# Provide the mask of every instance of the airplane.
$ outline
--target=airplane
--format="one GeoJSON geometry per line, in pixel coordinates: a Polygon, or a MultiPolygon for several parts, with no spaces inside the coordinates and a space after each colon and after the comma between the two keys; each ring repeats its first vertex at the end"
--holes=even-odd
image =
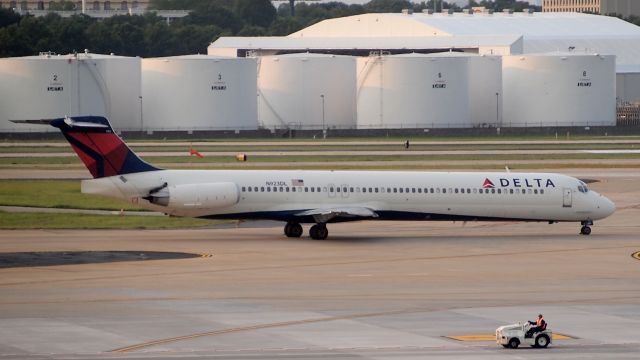
{"type": "Polygon", "coordinates": [[[547,173],[479,172],[342,171],[262,170],[167,170],[156,167],[140,159],[115,132],[106,118],[97,116],[80,116],[38,120],[15,120],[13,122],[47,124],[59,129],[93,176],[91,180],[81,180],[81,193],[119,198],[147,209],[175,216],[215,219],[265,219],[285,222],[284,233],[287,237],[297,238],[303,235],[303,224],[313,224],[309,230],[310,237],[319,241],[328,237],[327,223],[366,220],[457,221],[516,221],[581,222],[580,235],[590,235],[593,221],[609,217],[615,210],[615,204],[604,196],[592,190],[581,180],[560,174],[547,173]]]}

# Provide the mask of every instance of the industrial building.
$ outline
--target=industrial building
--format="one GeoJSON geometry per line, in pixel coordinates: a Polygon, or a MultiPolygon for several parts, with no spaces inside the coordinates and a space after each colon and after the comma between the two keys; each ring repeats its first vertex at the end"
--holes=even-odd
{"type": "Polygon", "coordinates": [[[640,28],[618,18],[577,13],[492,13],[487,11],[483,13],[413,13],[407,11],[396,14],[367,14],[326,20],[284,37],[222,37],[210,45],[208,54],[243,57],[261,57],[303,52],[358,56],[357,121],[359,128],[421,127],[580,126],[612,125],[615,121],[616,102],[634,102],[640,99],[640,28]],[[433,75],[443,72],[433,71],[426,76],[425,58],[415,54],[431,54],[440,52],[459,53],[476,56],[479,60],[462,60],[451,56],[440,59],[430,58],[431,62],[448,61],[452,67],[459,66],[455,80],[451,85],[449,97],[437,98],[446,92],[433,92],[433,75]],[[514,93],[523,98],[518,101],[539,106],[545,101],[553,101],[555,107],[547,107],[548,112],[533,111],[528,117],[523,117],[513,103],[514,93]],[[541,73],[556,77],[555,90],[547,83],[536,82],[541,73]],[[574,76],[585,72],[593,79],[587,89],[579,84],[588,82],[574,76]],[[533,54],[545,56],[525,57],[526,61],[516,64],[508,57],[533,54]],[[572,69],[557,64],[581,65],[589,63],[589,68],[572,69]],[[569,111],[572,101],[579,101],[581,111],[569,111]],[[531,79],[526,85],[516,83],[516,79],[531,79]],[[452,90],[457,82],[467,90],[452,90]],[[510,61],[489,60],[496,56],[504,57],[510,61]],[[394,67],[400,61],[411,65],[394,67]],[[398,54],[412,54],[405,57],[392,57],[398,54]],[[558,95],[551,100],[549,93],[558,95]],[[531,65],[540,67],[536,69],[527,68],[531,65]]]}
{"type": "MultiPolygon", "coordinates": [[[[343,129],[411,129],[597,126],[616,126],[616,106],[630,106],[640,101],[640,27],[612,17],[574,13],[411,13],[369,14],[326,20],[284,37],[222,37],[210,45],[208,54],[146,59],[91,54],[47,55],[0,60],[0,132],[45,131],[28,125],[8,123],[7,119],[32,119],[74,115],[106,115],[118,131],[165,132],[229,131],[236,132],[264,129],[338,130],[343,129]]],[[[623,119],[632,119],[632,110],[623,119]]]]}
{"type": "Polygon", "coordinates": [[[258,129],[256,96],[257,68],[255,58],[228,58],[203,55],[190,55],[173,57],[142,59],[142,94],[144,130],[148,132],[157,131],[252,130],[258,129]]]}
{"type": "Polygon", "coordinates": [[[543,0],[542,7],[542,12],[584,12],[603,15],[616,14],[624,17],[635,16],[640,16],[640,3],[636,0],[543,0]]]}
{"type": "Polygon", "coordinates": [[[9,120],[36,119],[84,115],[99,115],[108,117],[118,131],[141,130],[141,105],[140,58],[84,53],[79,54],[59,55],[45,55],[0,59],[0,132],[41,132],[49,129],[43,126],[10,123],[9,120]]]}

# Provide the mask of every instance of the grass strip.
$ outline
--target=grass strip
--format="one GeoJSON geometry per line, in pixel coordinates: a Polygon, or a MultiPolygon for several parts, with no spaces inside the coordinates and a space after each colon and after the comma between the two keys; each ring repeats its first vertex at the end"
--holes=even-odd
{"type": "Polygon", "coordinates": [[[224,221],[216,221],[190,218],[164,217],[130,216],[104,215],[68,214],[44,213],[14,213],[0,212],[0,229],[4,230],[17,229],[160,229],[193,228],[204,227],[222,223],[224,221]]]}
{"type": "Polygon", "coordinates": [[[13,206],[59,208],[88,209],[107,210],[145,210],[132,205],[124,201],[93,195],[82,194],[80,191],[80,181],[76,180],[0,180],[0,205],[13,206]]]}

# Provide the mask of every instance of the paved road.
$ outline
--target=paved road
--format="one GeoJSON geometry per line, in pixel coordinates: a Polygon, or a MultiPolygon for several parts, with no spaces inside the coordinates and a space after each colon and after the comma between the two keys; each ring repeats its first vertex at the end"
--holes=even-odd
{"type": "Polygon", "coordinates": [[[578,236],[579,224],[366,222],[330,225],[330,240],[284,239],[280,225],[199,230],[55,231],[0,231],[0,252],[86,250],[173,251],[212,255],[204,258],[11,269],[0,270],[0,358],[40,359],[113,358],[257,358],[416,359],[428,356],[451,359],[538,358],[571,359],[636,358],[640,347],[640,284],[637,280],[640,262],[630,255],[640,249],[640,188],[638,174],[617,173],[591,186],[615,200],[619,209],[614,216],[595,224],[592,236],[578,236]],[[553,330],[573,338],[557,342],[546,350],[506,350],[490,342],[459,342],[445,337],[455,335],[491,334],[497,326],[531,318],[543,311],[553,330]]]}

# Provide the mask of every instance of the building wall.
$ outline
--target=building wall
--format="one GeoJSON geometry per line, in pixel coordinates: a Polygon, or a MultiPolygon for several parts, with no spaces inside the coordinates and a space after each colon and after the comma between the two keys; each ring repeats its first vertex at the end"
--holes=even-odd
{"type": "Polygon", "coordinates": [[[616,97],[619,102],[640,103],[640,73],[620,73],[616,75],[616,97]]]}
{"type": "Polygon", "coordinates": [[[632,15],[640,15],[640,1],[634,0],[543,0],[543,12],[586,12],[606,15],[607,14],[619,14],[625,17],[632,15]]]}
{"type": "MultiPolygon", "coordinates": [[[[151,0],[130,0],[126,1],[118,0],[111,1],[101,0],[97,1],[87,0],[85,4],[87,10],[110,10],[147,9],[151,0]]],[[[58,4],[60,1],[50,0],[0,0],[0,7],[5,8],[13,8],[21,10],[49,10],[52,3],[58,4]]],[[[74,0],[70,2],[74,2],[76,9],[82,9],[82,1],[74,0]]]]}

